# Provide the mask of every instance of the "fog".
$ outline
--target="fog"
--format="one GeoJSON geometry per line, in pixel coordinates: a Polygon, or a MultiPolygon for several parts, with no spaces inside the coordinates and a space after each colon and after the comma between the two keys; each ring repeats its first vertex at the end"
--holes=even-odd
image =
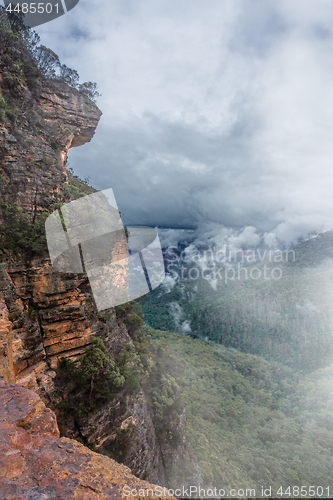
{"type": "Polygon", "coordinates": [[[196,238],[213,238],[224,241],[226,235],[253,239],[253,234],[270,245],[281,243],[287,246],[310,236],[333,228],[333,210],[331,193],[333,144],[332,140],[333,66],[331,62],[333,13],[331,3],[325,0],[293,2],[214,0],[177,1],[157,0],[111,2],[82,0],[71,12],[52,22],[37,28],[43,43],[58,53],[62,62],[78,70],[82,81],[97,81],[102,96],[97,100],[103,116],[91,143],[69,151],[69,165],[82,177],[90,177],[92,185],[99,189],[113,188],[125,224],[194,229],[196,238]]]}

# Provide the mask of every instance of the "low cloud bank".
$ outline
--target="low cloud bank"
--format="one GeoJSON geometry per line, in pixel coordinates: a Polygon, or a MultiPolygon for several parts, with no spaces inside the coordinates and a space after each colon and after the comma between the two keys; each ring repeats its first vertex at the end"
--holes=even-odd
{"type": "Polygon", "coordinates": [[[328,1],[291,2],[284,0],[278,2],[218,0],[179,0],[176,4],[168,0],[116,3],[93,0],[87,4],[82,2],[70,13],[52,22],[52,30],[41,32],[42,42],[57,52],[64,63],[77,69],[84,80],[97,80],[102,96],[98,103],[104,113],[92,143],[70,151],[70,165],[84,178],[90,175],[92,184],[98,189],[113,188],[125,224],[194,229],[195,237],[222,242],[226,239],[247,245],[259,238],[269,246],[289,246],[317,233],[333,229],[332,166],[333,97],[331,56],[333,49],[333,11],[328,1]],[[63,33],[68,34],[64,44],[63,33]]]}

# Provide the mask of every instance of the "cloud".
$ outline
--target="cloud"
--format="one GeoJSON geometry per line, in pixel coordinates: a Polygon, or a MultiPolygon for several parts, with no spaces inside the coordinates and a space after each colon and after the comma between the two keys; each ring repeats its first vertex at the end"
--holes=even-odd
{"type": "Polygon", "coordinates": [[[161,287],[164,293],[170,293],[171,291],[175,286],[177,282],[177,279],[172,276],[170,275],[172,274],[167,274],[165,277],[164,281],[162,282],[161,287]]]}
{"type": "Polygon", "coordinates": [[[238,238],[265,238],[265,242],[291,244],[310,234],[333,228],[333,199],[331,195],[333,144],[332,140],[333,68],[330,60],[333,47],[333,11],[328,0],[293,2],[254,1],[186,0],[100,1],[82,2],[70,13],[40,28],[42,42],[57,52],[64,63],[78,70],[83,80],[97,81],[102,95],[98,103],[104,113],[92,143],[70,151],[70,164],[81,177],[90,176],[92,184],[98,188],[113,187],[125,224],[144,224],[161,227],[194,229],[199,240],[204,235],[220,240],[235,233],[238,238]]]}
{"type": "Polygon", "coordinates": [[[190,320],[186,319],[185,318],[185,314],[181,306],[176,302],[170,302],[168,305],[169,311],[173,318],[176,331],[184,335],[191,333],[191,331],[190,320]]]}

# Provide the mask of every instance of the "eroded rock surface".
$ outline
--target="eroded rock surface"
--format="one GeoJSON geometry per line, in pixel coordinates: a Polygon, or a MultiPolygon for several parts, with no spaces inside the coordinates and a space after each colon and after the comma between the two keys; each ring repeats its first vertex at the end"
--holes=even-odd
{"type": "MultiPolygon", "coordinates": [[[[94,103],[86,96],[62,82],[43,81],[43,90],[38,98],[34,98],[28,89],[21,88],[22,111],[15,126],[7,120],[6,126],[0,127],[0,175],[3,181],[7,182],[5,197],[7,202],[16,203],[27,213],[39,213],[47,209],[56,201],[62,186],[67,183],[67,174],[65,166],[69,148],[84,144],[92,139],[102,113],[94,103]]],[[[0,89],[0,93],[6,101],[6,91],[0,89]]]]}
{"type": "Polygon", "coordinates": [[[171,499],[172,497],[161,494],[157,487],[133,476],[128,468],[105,456],[93,452],[76,441],[66,438],[60,438],[55,414],[44,405],[37,394],[17,384],[5,384],[3,376],[0,376],[0,484],[1,498],[7,500],[46,499],[50,500],[91,499],[115,500],[127,498],[131,500],[139,498],[139,490],[145,491],[145,498],[156,498],[171,499]],[[137,495],[126,495],[132,489],[137,490],[137,495]]]}
{"type": "Polygon", "coordinates": [[[98,332],[100,324],[89,315],[86,303],[87,299],[86,294],[80,290],[79,285],[86,282],[86,278],[75,275],[63,275],[54,271],[48,258],[35,257],[28,262],[18,259],[13,259],[1,265],[0,274],[0,294],[3,298],[4,310],[8,309],[7,315],[11,321],[11,338],[13,367],[16,380],[28,388],[37,390],[40,384],[46,390],[51,389],[48,385],[46,377],[42,380],[44,374],[52,377],[52,372],[57,365],[57,359],[64,356],[74,358],[84,352],[84,348],[89,344],[90,334],[98,332]]]}
{"type": "MultiPolygon", "coordinates": [[[[47,252],[30,255],[4,251],[0,252],[0,348],[1,352],[0,371],[8,381],[14,382],[14,378],[28,388],[37,390],[39,386],[52,388],[52,380],[58,357],[74,357],[83,353],[92,333],[98,333],[99,327],[88,315],[86,305],[89,294],[82,291],[78,286],[88,281],[84,276],[60,274],[53,270],[47,252]]],[[[0,132],[0,181],[3,185],[0,196],[9,204],[16,204],[32,218],[48,209],[61,198],[68,184],[66,164],[68,149],[89,142],[92,138],[102,113],[88,97],[60,81],[43,80],[42,89],[36,95],[21,84],[17,98],[21,111],[15,122],[7,118],[0,132]]],[[[0,93],[6,102],[9,91],[0,87],[0,93]]]]}
{"type": "MultiPolygon", "coordinates": [[[[74,360],[86,350],[93,334],[105,339],[109,356],[115,359],[126,345],[132,342],[124,324],[119,323],[114,309],[109,309],[107,322],[97,314],[87,277],[82,274],[64,274],[53,270],[47,252],[10,252],[5,249],[0,252],[0,372],[8,383],[18,382],[27,389],[35,390],[45,403],[57,411],[55,380],[58,359],[65,357],[74,360]]],[[[16,204],[32,218],[51,208],[69,188],[66,162],[69,148],[81,145],[91,140],[101,115],[100,109],[84,95],[59,81],[44,81],[38,96],[34,95],[25,86],[20,86],[17,106],[21,111],[15,122],[7,118],[0,130],[0,182],[5,182],[5,188],[0,192],[6,203],[16,204]]],[[[138,477],[165,484],[163,456],[167,457],[165,461],[167,469],[175,452],[166,446],[161,451],[144,395],[126,396],[120,394],[110,407],[97,409],[80,422],[69,422],[61,434],[72,437],[83,437],[85,443],[93,444],[100,450],[107,453],[118,430],[133,424],[134,428],[131,444],[126,452],[120,458],[138,477]]],[[[9,90],[1,89],[1,70],[0,66],[0,94],[7,100],[9,90]]],[[[85,455],[90,457],[90,451],[83,447],[85,455]]],[[[81,448],[76,441],[73,446],[81,448]]]]}

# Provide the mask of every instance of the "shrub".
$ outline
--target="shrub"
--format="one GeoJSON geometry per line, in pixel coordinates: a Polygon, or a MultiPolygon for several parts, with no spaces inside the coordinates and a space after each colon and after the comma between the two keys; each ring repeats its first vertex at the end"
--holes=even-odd
{"type": "Polygon", "coordinates": [[[143,316],[143,312],[141,307],[134,302],[136,301],[131,301],[121,305],[115,307],[116,311],[117,318],[119,322],[124,323],[128,331],[131,336],[136,335],[140,332],[140,330],[144,323],[142,318],[143,316]]]}
{"type": "Polygon", "coordinates": [[[93,345],[87,349],[85,355],[80,357],[77,364],[66,358],[60,359],[58,364],[57,383],[61,386],[66,384],[67,388],[66,395],[63,399],[62,404],[62,408],[66,414],[79,418],[99,407],[108,403],[116,394],[124,384],[125,380],[118,367],[105,353],[105,343],[100,339],[96,337],[91,339],[93,345]]]}
{"type": "Polygon", "coordinates": [[[17,252],[18,251],[39,252],[47,249],[46,241],[44,225],[48,213],[44,213],[41,215],[35,217],[26,213],[19,207],[17,203],[13,203],[13,204],[5,202],[1,198],[0,205],[1,213],[3,218],[3,222],[0,226],[0,249],[4,249],[17,252]]]}
{"type": "Polygon", "coordinates": [[[117,430],[115,440],[108,446],[107,450],[113,455],[121,462],[122,457],[127,454],[130,448],[132,443],[135,436],[136,426],[132,423],[134,422],[130,422],[126,428],[117,430]]]}

